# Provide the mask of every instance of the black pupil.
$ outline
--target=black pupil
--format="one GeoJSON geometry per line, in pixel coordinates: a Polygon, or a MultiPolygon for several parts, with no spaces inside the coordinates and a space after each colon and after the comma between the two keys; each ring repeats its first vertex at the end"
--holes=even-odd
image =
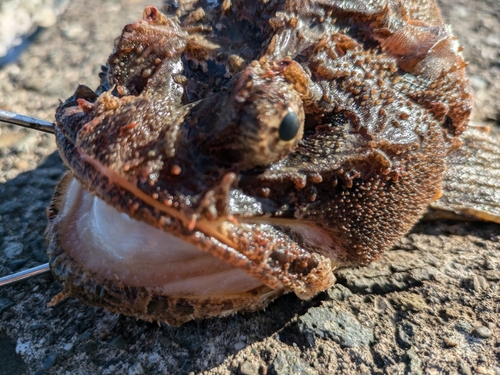
{"type": "Polygon", "coordinates": [[[299,130],[300,126],[299,120],[297,114],[294,112],[290,112],[282,119],[279,129],[279,136],[281,140],[285,141],[289,141],[293,139],[297,134],[299,130]]]}

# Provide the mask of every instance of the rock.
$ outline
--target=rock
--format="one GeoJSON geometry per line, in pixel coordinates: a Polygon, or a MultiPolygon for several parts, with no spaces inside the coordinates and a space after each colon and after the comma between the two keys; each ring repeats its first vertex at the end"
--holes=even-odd
{"type": "Polygon", "coordinates": [[[13,312],[7,311],[2,314],[2,320],[6,321],[10,320],[16,316],[12,313],[13,312]]]}
{"type": "Polygon", "coordinates": [[[325,339],[332,339],[340,345],[344,347],[360,347],[370,345],[374,340],[373,330],[365,327],[360,324],[352,314],[346,311],[333,311],[327,308],[318,307],[312,308],[303,316],[299,318],[298,325],[301,332],[307,334],[313,335],[325,339]]]}
{"type": "Polygon", "coordinates": [[[15,303],[11,300],[7,298],[0,298],[0,313],[1,313],[8,308],[14,304],[15,303]]]}
{"type": "Polygon", "coordinates": [[[63,34],[67,39],[72,40],[76,40],[80,35],[86,31],[82,28],[81,24],[63,24],[62,27],[63,34]]]}
{"type": "Polygon", "coordinates": [[[450,338],[445,338],[443,341],[444,345],[445,345],[450,348],[455,347],[458,345],[458,342],[450,338]]]}
{"type": "Polygon", "coordinates": [[[16,259],[18,260],[13,260],[13,261],[9,263],[9,267],[13,273],[17,271],[25,265],[28,261],[28,259],[16,259]]]}
{"type": "Polygon", "coordinates": [[[327,291],[327,294],[330,299],[335,300],[343,301],[348,299],[348,298],[352,296],[353,293],[347,288],[343,285],[339,284],[335,284],[334,286],[327,291]]]}
{"type": "Polygon", "coordinates": [[[381,267],[380,265],[371,265],[362,269],[344,269],[337,272],[337,282],[345,286],[354,293],[370,294],[373,293],[387,293],[395,291],[403,291],[408,289],[413,286],[420,285],[425,281],[431,280],[435,278],[438,272],[437,268],[431,264],[424,264],[420,258],[413,254],[407,255],[407,262],[404,264],[381,267]]]}
{"type": "Polygon", "coordinates": [[[409,375],[420,375],[422,374],[421,361],[414,348],[412,347],[407,351],[407,355],[409,360],[408,372],[406,373],[409,375]]]}
{"type": "Polygon", "coordinates": [[[138,362],[131,366],[130,366],[127,372],[128,375],[142,375],[145,373],[141,363],[138,362]]]}
{"type": "Polygon", "coordinates": [[[306,362],[299,358],[297,353],[285,350],[278,352],[278,353],[272,364],[272,369],[276,375],[294,375],[298,374],[311,375],[317,375],[318,373],[316,370],[309,366],[306,362]]]}
{"type": "Polygon", "coordinates": [[[27,328],[32,331],[36,331],[41,329],[45,326],[43,324],[36,322],[37,323],[33,323],[29,325],[28,326],[27,328]]]}
{"type": "Polygon", "coordinates": [[[237,350],[239,350],[243,349],[246,345],[246,343],[242,342],[238,342],[234,344],[234,348],[237,350]]]}
{"type": "Polygon", "coordinates": [[[470,78],[471,84],[475,91],[479,91],[487,89],[488,85],[488,84],[484,79],[479,76],[471,76],[470,78]]]}
{"type": "Polygon", "coordinates": [[[18,294],[14,295],[14,299],[18,300],[16,301],[20,301],[24,300],[25,296],[26,296],[26,292],[22,291],[24,292],[16,293],[18,294]]]}
{"type": "Polygon", "coordinates": [[[492,34],[488,36],[485,41],[486,43],[486,44],[497,47],[500,47],[500,37],[497,35],[492,34]]]}
{"type": "Polygon", "coordinates": [[[381,314],[385,314],[386,312],[390,307],[391,306],[389,302],[384,298],[379,296],[375,296],[373,303],[374,305],[374,309],[377,313],[381,314]]]}
{"type": "Polygon", "coordinates": [[[452,319],[456,319],[460,317],[460,314],[456,309],[452,308],[444,308],[439,311],[440,316],[445,319],[448,320],[452,319]]]}
{"type": "Polygon", "coordinates": [[[471,331],[472,329],[472,325],[469,323],[465,321],[460,321],[455,324],[455,329],[464,333],[467,333],[471,331]]]}
{"type": "Polygon", "coordinates": [[[472,375],[472,373],[470,367],[464,360],[460,359],[459,362],[459,367],[461,374],[466,375],[472,375]]]}
{"type": "Polygon", "coordinates": [[[23,250],[23,244],[18,242],[6,242],[5,246],[3,251],[6,257],[10,259],[15,259],[22,254],[23,250]]]}
{"type": "Polygon", "coordinates": [[[58,354],[56,353],[52,353],[47,356],[42,365],[42,367],[44,370],[48,370],[49,369],[56,363],[58,356],[58,354]]]}
{"type": "Polygon", "coordinates": [[[15,341],[12,340],[4,335],[0,329],[0,357],[1,361],[0,368],[0,373],[8,375],[27,374],[29,373],[28,367],[22,359],[22,354],[18,353],[17,350],[15,341]]]}
{"type": "Polygon", "coordinates": [[[402,293],[397,296],[391,300],[395,308],[400,309],[404,311],[412,311],[416,312],[425,310],[428,307],[421,295],[410,293],[402,293]]]}
{"type": "Polygon", "coordinates": [[[480,327],[475,328],[473,332],[472,332],[474,336],[482,339],[486,339],[491,337],[492,335],[492,333],[490,329],[484,326],[480,326],[480,327]]]}
{"type": "MultiPolygon", "coordinates": [[[[21,154],[29,152],[36,144],[38,140],[36,134],[34,133],[29,133],[28,135],[24,137],[18,142],[16,144],[13,149],[15,152],[21,154]]],[[[24,164],[25,166],[28,164],[24,164]]]]}
{"type": "Polygon", "coordinates": [[[121,349],[125,349],[127,346],[127,344],[123,336],[121,335],[117,335],[119,336],[115,336],[109,343],[110,346],[113,347],[121,349]]]}
{"type": "Polygon", "coordinates": [[[487,368],[483,366],[478,366],[475,370],[476,374],[481,375],[492,375],[492,371],[491,371],[487,368]]]}
{"type": "Polygon", "coordinates": [[[396,337],[398,341],[398,345],[399,343],[403,348],[407,349],[411,347],[414,343],[414,339],[413,339],[415,332],[415,328],[413,324],[409,323],[404,323],[399,325],[398,324],[396,331],[396,337]]]}
{"type": "Polygon", "coordinates": [[[80,334],[79,340],[88,340],[91,336],[91,331],[89,330],[84,331],[81,335],[80,334]]]}
{"type": "Polygon", "coordinates": [[[489,285],[487,280],[483,276],[477,275],[475,275],[470,278],[465,279],[464,281],[464,285],[472,292],[479,293],[488,289],[489,285]]]}
{"type": "Polygon", "coordinates": [[[258,365],[247,360],[240,365],[239,370],[241,375],[259,375],[259,367],[258,365]]]}

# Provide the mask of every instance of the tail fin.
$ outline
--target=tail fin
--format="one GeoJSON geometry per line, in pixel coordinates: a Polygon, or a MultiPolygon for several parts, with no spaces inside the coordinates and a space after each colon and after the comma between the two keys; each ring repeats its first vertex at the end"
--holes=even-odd
{"type": "Polygon", "coordinates": [[[482,220],[500,223],[500,136],[496,134],[488,134],[488,129],[471,126],[461,137],[463,144],[460,148],[452,152],[447,158],[447,170],[443,179],[443,194],[441,198],[431,204],[425,219],[447,218],[469,220],[482,220]]]}

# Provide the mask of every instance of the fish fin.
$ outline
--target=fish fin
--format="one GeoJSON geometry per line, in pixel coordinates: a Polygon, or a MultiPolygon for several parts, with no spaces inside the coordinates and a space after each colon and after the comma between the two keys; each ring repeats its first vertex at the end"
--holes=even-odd
{"type": "Polygon", "coordinates": [[[475,126],[469,126],[468,130],[461,136],[462,146],[449,154],[447,158],[447,170],[443,178],[442,195],[439,199],[431,203],[424,219],[444,219],[479,220],[500,223],[500,134],[492,131],[487,127],[475,126]]]}

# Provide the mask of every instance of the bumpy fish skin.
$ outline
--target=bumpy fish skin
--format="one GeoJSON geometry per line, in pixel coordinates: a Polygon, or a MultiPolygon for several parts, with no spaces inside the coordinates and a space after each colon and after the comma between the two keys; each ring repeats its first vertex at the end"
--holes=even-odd
{"type": "Polygon", "coordinates": [[[51,264],[66,293],[111,310],[146,319],[181,324],[187,320],[262,308],[276,295],[291,291],[306,299],[334,284],[333,269],[372,262],[406,232],[440,194],[446,155],[460,145],[459,136],[465,131],[473,102],[459,46],[448,25],[444,25],[434,1],[267,1],[181,2],[166,7],[164,14],[153,7],[147,7],[140,22],[126,26],[102,75],[101,85],[95,92],[83,86],[57,110],[57,142],[64,161],[84,188],[121,212],[182,239],[261,280],[263,285],[243,295],[205,297],[161,295],[151,288],[129,286],[118,280],[104,279],[76,262],[60,245],[61,209],[70,176],[60,184],[51,212],[47,236],[51,264]]]}

